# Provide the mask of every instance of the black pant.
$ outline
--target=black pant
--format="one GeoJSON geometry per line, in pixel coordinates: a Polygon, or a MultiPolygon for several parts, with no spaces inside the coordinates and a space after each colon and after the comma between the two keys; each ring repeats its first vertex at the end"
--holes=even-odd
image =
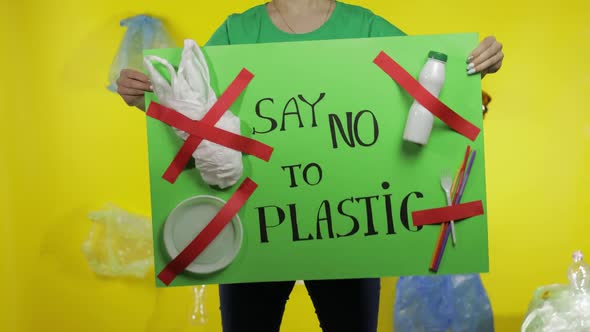
{"type": "MultiPolygon", "coordinates": [[[[376,332],[377,328],[380,286],[380,279],[355,279],[353,280],[335,280],[305,281],[306,287],[314,305],[323,332],[376,332]]],[[[263,283],[255,283],[220,285],[220,297],[223,332],[278,332],[286,304],[295,282],[267,282],[263,283]]]]}

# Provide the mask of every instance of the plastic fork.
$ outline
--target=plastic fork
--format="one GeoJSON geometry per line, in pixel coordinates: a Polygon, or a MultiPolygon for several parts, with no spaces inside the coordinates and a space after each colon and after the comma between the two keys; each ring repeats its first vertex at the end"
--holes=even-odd
{"type": "MultiPolygon", "coordinates": [[[[448,171],[444,171],[441,177],[441,186],[445,192],[447,201],[447,205],[450,206],[452,205],[451,193],[451,189],[453,180],[451,173],[448,171]]],[[[452,219],[450,222],[451,229],[451,233],[453,245],[456,245],[456,238],[454,225],[454,221],[452,219]]]]}

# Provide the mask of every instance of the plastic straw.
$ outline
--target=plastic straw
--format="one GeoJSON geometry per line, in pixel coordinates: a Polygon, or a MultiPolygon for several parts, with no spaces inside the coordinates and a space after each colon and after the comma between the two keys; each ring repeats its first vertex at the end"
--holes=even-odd
{"type": "Polygon", "coordinates": [[[465,180],[460,190],[457,202],[459,203],[461,201],[465,188],[466,184],[470,174],[474,160],[476,156],[476,152],[475,149],[472,153],[471,159],[465,175],[465,180]]]}
{"type": "MultiPolygon", "coordinates": [[[[457,192],[455,204],[459,204],[463,195],[467,181],[471,171],[474,160],[476,156],[476,152],[475,150],[471,153],[471,157],[466,171],[459,191],[457,192]]],[[[433,270],[437,271],[440,265],[444,252],[450,233],[450,228],[447,228],[444,236],[438,257],[433,270]]]]}

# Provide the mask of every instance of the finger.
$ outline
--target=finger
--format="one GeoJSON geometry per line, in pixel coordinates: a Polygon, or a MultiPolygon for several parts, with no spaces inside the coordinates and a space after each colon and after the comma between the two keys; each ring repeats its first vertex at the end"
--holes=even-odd
{"type": "Polygon", "coordinates": [[[145,93],[145,91],[138,89],[134,89],[118,85],[118,93],[122,96],[143,96],[145,93]]]}
{"type": "Polygon", "coordinates": [[[150,82],[149,77],[142,73],[141,72],[129,69],[123,69],[121,72],[120,77],[125,77],[142,82],[148,83],[150,82]]]}
{"type": "Polygon", "coordinates": [[[137,102],[139,100],[145,99],[141,97],[143,96],[127,95],[121,95],[122,98],[126,104],[130,106],[134,106],[137,102]]]}
{"type": "Polygon", "coordinates": [[[484,38],[482,41],[475,50],[473,50],[467,60],[468,63],[472,62],[472,60],[479,56],[496,41],[495,37],[491,36],[484,38]]]}
{"type": "Polygon", "coordinates": [[[128,79],[121,79],[117,81],[118,86],[121,86],[126,88],[139,90],[146,91],[152,91],[152,87],[150,83],[148,82],[141,82],[136,80],[128,79]]]}
{"type": "Polygon", "coordinates": [[[487,73],[496,73],[501,68],[503,61],[503,59],[489,68],[487,69],[487,73]]]}
{"type": "Polygon", "coordinates": [[[485,70],[490,66],[496,62],[488,63],[490,62],[485,62],[490,59],[499,54],[503,57],[502,49],[502,45],[496,42],[487,49],[485,50],[467,66],[466,70],[467,70],[468,74],[473,74],[485,70]],[[483,64],[486,63],[486,65],[483,64]]]}
{"type": "Polygon", "coordinates": [[[483,50],[478,56],[473,59],[471,63],[472,63],[474,67],[475,67],[481,64],[485,61],[501,51],[502,49],[502,44],[501,44],[497,42],[492,43],[487,49],[483,50]]]}
{"type": "Polygon", "coordinates": [[[502,51],[500,51],[494,55],[490,58],[486,60],[482,63],[474,68],[474,72],[472,73],[481,72],[485,72],[489,73],[493,71],[494,66],[501,65],[501,61],[503,60],[504,55],[502,51]]]}

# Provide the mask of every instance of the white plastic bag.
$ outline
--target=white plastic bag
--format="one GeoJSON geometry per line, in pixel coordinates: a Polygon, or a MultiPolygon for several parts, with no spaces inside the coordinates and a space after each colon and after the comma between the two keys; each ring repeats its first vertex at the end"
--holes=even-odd
{"type": "MultiPolygon", "coordinates": [[[[171,108],[193,120],[201,120],[217,100],[216,96],[210,85],[210,78],[208,66],[200,49],[195,41],[187,39],[184,43],[184,47],[178,71],[166,60],[156,56],[144,56],[144,63],[153,85],[154,92],[162,105],[171,108]],[[171,75],[170,84],[155,68],[153,62],[161,63],[171,75]]],[[[210,185],[216,185],[223,189],[235,184],[242,176],[243,168],[241,152],[204,140],[198,147],[193,155],[195,159],[195,164],[205,182],[210,185]]],[[[240,119],[228,110],[214,126],[239,135],[240,131],[240,119]]],[[[175,129],[176,133],[184,140],[189,136],[180,130],[175,129]]]]}
{"type": "Polygon", "coordinates": [[[582,252],[578,251],[573,254],[573,261],[568,270],[569,285],[556,284],[540,287],[535,292],[532,301],[530,302],[528,312],[521,328],[521,332],[590,332],[590,266],[583,259],[582,252]]]}

